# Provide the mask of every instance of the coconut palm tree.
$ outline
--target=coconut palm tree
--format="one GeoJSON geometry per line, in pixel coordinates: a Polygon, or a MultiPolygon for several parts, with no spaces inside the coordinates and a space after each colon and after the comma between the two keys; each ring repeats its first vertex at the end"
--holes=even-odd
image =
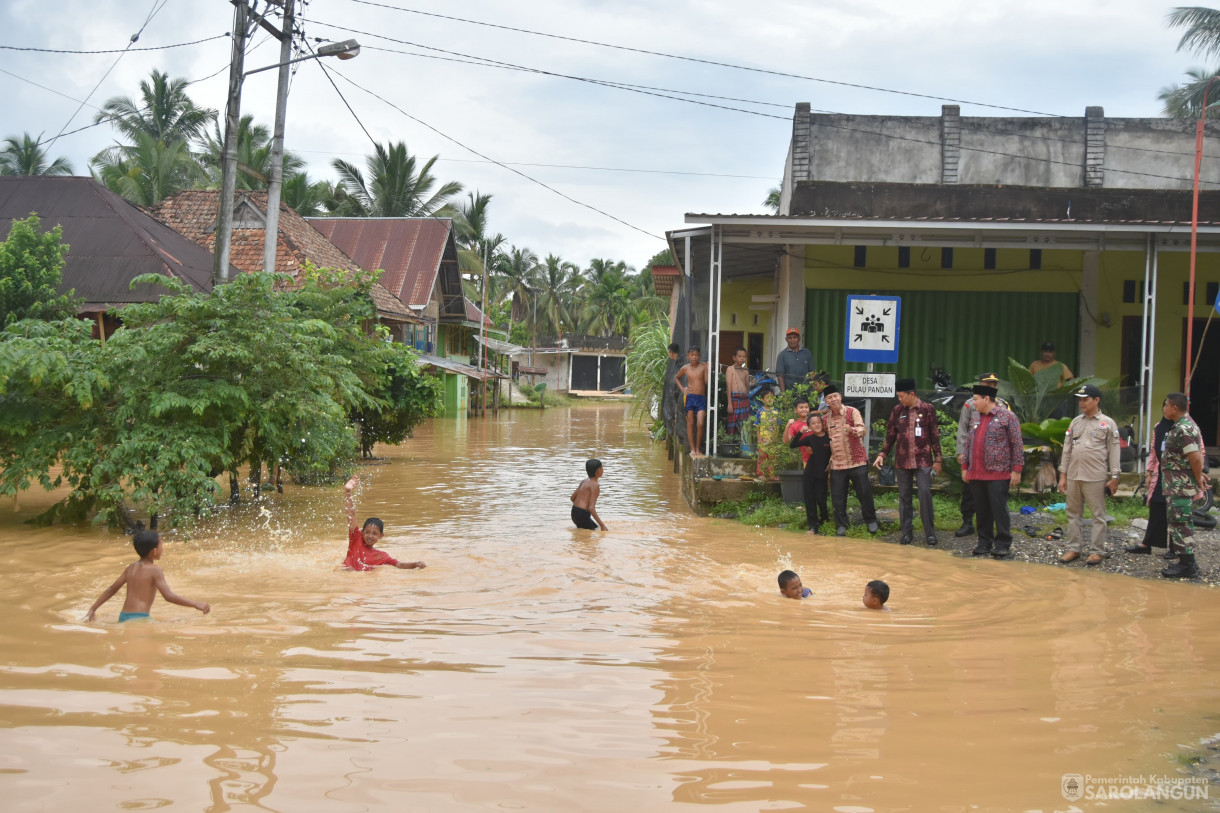
{"type": "Polygon", "coordinates": [[[1185,29],[1178,46],[1177,51],[1190,51],[1202,56],[1220,56],[1220,10],[1204,7],[1178,7],[1168,16],[1168,26],[1172,29],[1185,29]]]}
{"type": "Polygon", "coordinates": [[[28,132],[19,137],[13,135],[5,139],[3,147],[0,151],[0,176],[64,176],[73,174],[73,169],[67,159],[60,157],[48,163],[46,151],[41,148],[41,136],[32,139],[28,132]]]}
{"type": "Polygon", "coordinates": [[[458,248],[459,268],[462,274],[469,276],[469,290],[466,295],[476,301],[481,301],[483,266],[485,257],[489,271],[495,265],[498,254],[506,240],[502,234],[488,235],[488,206],[493,195],[476,192],[467,192],[467,201],[458,204],[453,216],[458,248]]]}
{"type": "Polygon", "coordinates": [[[190,152],[185,141],[178,140],[165,144],[148,135],[141,134],[136,137],[136,143],[111,154],[109,150],[95,158],[92,166],[95,176],[109,188],[137,205],[150,207],[183,189],[192,188],[206,177],[190,152]]]}
{"type": "MultiPolygon", "coordinates": [[[[236,142],[237,160],[236,189],[266,190],[271,173],[271,131],[266,125],[255,124],[251,115],[245,115],[240,118],[236,142]]],[[[211,133],[205,132],[202,138],[199,162],[207,172],[209,188],[219,189],[221,185],[224,148],[224,136],[217,122],[211,133]]],[[[298,156],[286,150],[283,155],[283,177],[287,178],[304,168],[305,162],[298,156]]]]}
{"type": "Polygon", "coordinates": [[[134,143],[140,135],[152,137],[156,141],[166,144],[176,141],[190,142],[202,135],[208,123],[216,119],[217,113],[212,109],[198,107],[185,92],[189,81],[181,78],[170,79],[167,74],[153,69],[149,79],[140,82],[140,97],[138,102],[126,96],[116,96],[106,101],[94,120],[96,124],[109,119],[121,134],[134,143]]]}
{"type": "Polygon", "coordinates": [[[440,156],[434,156],[421,166],[416,157],[408,153],[405,143],[374,144],[374,153],[367,158],[368,179],[355,165],[337,158],[331,164],[339,174],[334,213],[343,216],[378,217],[408,217],[431,216],[448,211],[449,200],[463,189],[460,183],[451,181],[439,185],[432,173],[433,166],[440,156]]]}
{"type": "Polygon", "coordinates": [[[585,332],[607,335],[621,335],[630,317],[630,289],[628,285],[628,278],[632,271],[624,261],[595,258],[586,270],[586,281],[582,288],[583,307],[580,314],[585,332]]]}
{"type": "Polygon", "coordinates": [[[529,306],[533,299],[534,293],[531,287],[539,261],[537,255],[530,249],[511,246],[508,251],[499,253],[494,264],[491,264],[491,270],[503,285],[504,296],[511,298],[509,329],[511,335],[513,322],[522,321],[532,313],[529,306]]]}
{"type": "MultiPolygon", "coordinates": [[[[1201,68],[1193,68],[1186,71],[1190,81],[1180,85],[1172,85],[1161,89],[1157,97],[1163,104],[1163,114],[1170,117],[1197,120],[1202,110],[1204,92],[1213,78],[1220,74],[1220,68],[1211,71],[1201,68]]],[[[1207,118],[1220,117],[1220,83],[1210,91],[1207,118]]]]}
{"type": "Polygon", "coordinates": [[[779,215],[781,204],[781,186],[775,186],[768,190],[768,192],[763,202],[764,207],[770,210],[772,214],[779,215]]]}
{"type": "Polygon", "coordinates": [[[325,214],[327,201],[333,200],[333,186],[327,181],[311,182],[307,173],[302,170],[284,178],[281,191],[281,198],[283,202],[303,217],[319,216],[325,214]]]}
{"type": "Polygon", "coordinates": [[[532,286],[536,292],[539,321],[545,320],[546,327],[561,335],[566,326],[572,326],[571,301],[578,284],[579,269],[576,265],[550,253],[536,268],[532,286]]]}

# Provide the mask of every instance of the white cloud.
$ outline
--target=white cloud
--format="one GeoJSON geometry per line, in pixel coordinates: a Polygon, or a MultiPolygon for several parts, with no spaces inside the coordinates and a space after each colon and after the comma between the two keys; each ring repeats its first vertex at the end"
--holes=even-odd
{"type": "MultiPolygon", "coordinates": [[[[685,211],[760,211],[760,200],[781,175],[793,103],[807,100],[816,108],[875,114],[938,115],[941,101],[728,69],[380,9],[346,0],[314,0],[305,12],[306,33],[402,50],[413,48],[325,27],[323,21],[416,43],[563,73],[780,103],[784,107],[756,108],[783,118],[761,118],[534,74],[398,55],[368,48],[359,58],[334,67],[446,134],[497,160],[763,176],[760,180],[529,167],[520,170],[656,235],[681,225],[685,211]]],[[[1139,0],[1031,0],[1018,4],[963,0],[818,2],[694,0],[666,3],[541,0],[512,6],[481,0],[455,5],[436,0],[385,0],[390,4],[617,44],[860,84],[1079,116],[1087,105],[1101,105],[1113,116],[1157,116],[1156,92],[1201,60],[1175,52],[1178,35],[1165,28],[1164,17],[1176,3],[1139,0]]],[[[583,263],[596,256],[620,257],[636,265],[662,244],[559,197],[495,165],[464,162],[477,157],[340,80],[339,87],[376,140],[403,140],[419,156],[441,155],[440,176],[495,195],[492,225],[513,243],[583,263]]],[[[3,44],[76,49],[121,48],[148,14],[149,5],[115,0],[64,0],[51,15],[31,0],[15,0],[0,8],[3,44]]],[[[357,162],[370,150],[367,139],[315,65],[305,63],[296,75],[290,100],[286,144],[306,157],[314,176],[332,176],[331,156],[357,162]]],[[[136,95],[138,82],[154,67],[194,79],[212,73],[228,62],[229,42],[221,40],[190,48],[126,54],[90,101],[96,106],[113,95],[136,95]]],[[[113,55],[82,56],[4,52],[2,68],[81,100],[115,60],[113,55]]],[[[0,89],[6,100],[4,136],[25,131],[55,135],[77,104],[0,72],[0,89]]],[[[230,4],[171,1],[142,34],[141,47],[223,34],[232,25],[230,4]]],[[[105,125],[65,137],[51,149],[85,172],[89,157],[112,141],[113,133],[105,125]]],[[[248,78],[242,110],[269,124],[273,114],[274,73],[248,78]]],[[[223,110],[227,71],[191,88],[197,103],[223,110]]],[[[248,67],[273,63],[279,55],[273,43],[263,43],[247,60],[248,67]]],[[[87,106],[68,129],[89,124],[95,111],[87,106]]],[[[965,115],[994,115],[987,108],[963,107],[965,115]]]]}

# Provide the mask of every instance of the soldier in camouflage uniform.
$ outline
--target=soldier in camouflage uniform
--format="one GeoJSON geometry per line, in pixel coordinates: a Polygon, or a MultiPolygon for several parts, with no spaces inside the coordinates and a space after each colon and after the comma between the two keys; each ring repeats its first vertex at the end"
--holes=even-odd
{"type": "Polygon", "coordinates": [[[1193,502],[1202,498],[1210,483],[1203,473],[1203,443],[1199,428],[1188,414],[1188,400],[1183,393],[1170,393],[1163,403],[1163,416],[1174,424],[1165,437],[1161,456],[1162,491],[1166,499],[1170,550],[1180,551],[1177,563],[1162,571],[1163,576],[1169,578],[1192,578],[1198,575],[1193,549],[1193,502]]]}

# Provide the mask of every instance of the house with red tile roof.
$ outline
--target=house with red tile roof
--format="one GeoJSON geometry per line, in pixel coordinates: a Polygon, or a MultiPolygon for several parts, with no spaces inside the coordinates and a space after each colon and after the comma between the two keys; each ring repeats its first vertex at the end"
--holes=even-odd
{"type": "Polygon", "coordinates": [[[506,339],[506,335],[464,295],[452,219],[444,218],[336,218],[314,217],[305,220],[363,268],[383,270],[380,280],[390,292],[422,319],[424,325],[416,327],[413,342],[421,354],[421,360],[442,376],[445,386],[445,413],[452,415],[465,414],[470,408],[470,386],[498,374],[483,371],[477,337],[482,329],[489,337],[506,339]]]}
{"type": "MultiPolygon", "coordinates": [[[[275,271],[296,277],[307,260],[319,268],[334,268],[350,272],[360,270],[360,266],[287,205],[281,202],[275,271]]],[[[218,212],[219,192],[215,190],[185,190],[163,200],[148,211],[154,218],[210,252],[214,243],[218,212]]],[[[267,193],[240,190],[235,200],[230,258],[231,265],[242,273],[263,270],[267,193]]],[[[380,321],[389,327],[397,340],[409,343],[415,327],[422,323],[420,317],[378,282],[374,284],[371,293],[380,321]]]]}

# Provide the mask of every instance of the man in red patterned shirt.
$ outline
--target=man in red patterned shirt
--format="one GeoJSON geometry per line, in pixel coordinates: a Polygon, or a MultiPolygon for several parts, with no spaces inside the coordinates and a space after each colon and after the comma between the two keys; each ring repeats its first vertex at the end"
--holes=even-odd
{"type": "Polygon", "coordinates": [[[842,395],[833,384],[827,386],[823,391],[829,411],[825,416],[825,423],[830,440],[831,454],[830,482],[833,511],[837,536],[845,536],[848,527],[847,504],[847,489],[849,480],[861,505],[863,517],[871,534],[879,531],[868,473],[867,454],[863,443],[866,427],[858,409],[842,404],[842,395]]]}
{"type": "Polygon", "coordinates": [[[962,455],[965,461],[962,476],[972,491],[977,513],[977,546],[971,551],[974,556],[992,555],[996,559],[1011,558],[1012,541],[1008,503],[1009,489],[1019,486],[1024,459],[1024,453],[1019,421],[1013,413],[997,403],[998,388],[977,384],[973,389],[973,402],[978,412],[973,413],[962,455]]]}
{"type": "Polygon", "coordinates": [[[935,532],[931,484],[933,470],[938,476],[942,468],[940,441],[935,407],[917,397],[915,379],[903,378],[896,381],[896,392],[899,403],[894,406],[888,421],[885,442],[873,465],[880,469],[891,449],[895,449],[895,469],[899,498],[899,512],[902,535],[899,544],[911,544],[913,537],[912,482],[918,488],[921,522],[928,546],[935,546],[938,542],[935,532]]]}

